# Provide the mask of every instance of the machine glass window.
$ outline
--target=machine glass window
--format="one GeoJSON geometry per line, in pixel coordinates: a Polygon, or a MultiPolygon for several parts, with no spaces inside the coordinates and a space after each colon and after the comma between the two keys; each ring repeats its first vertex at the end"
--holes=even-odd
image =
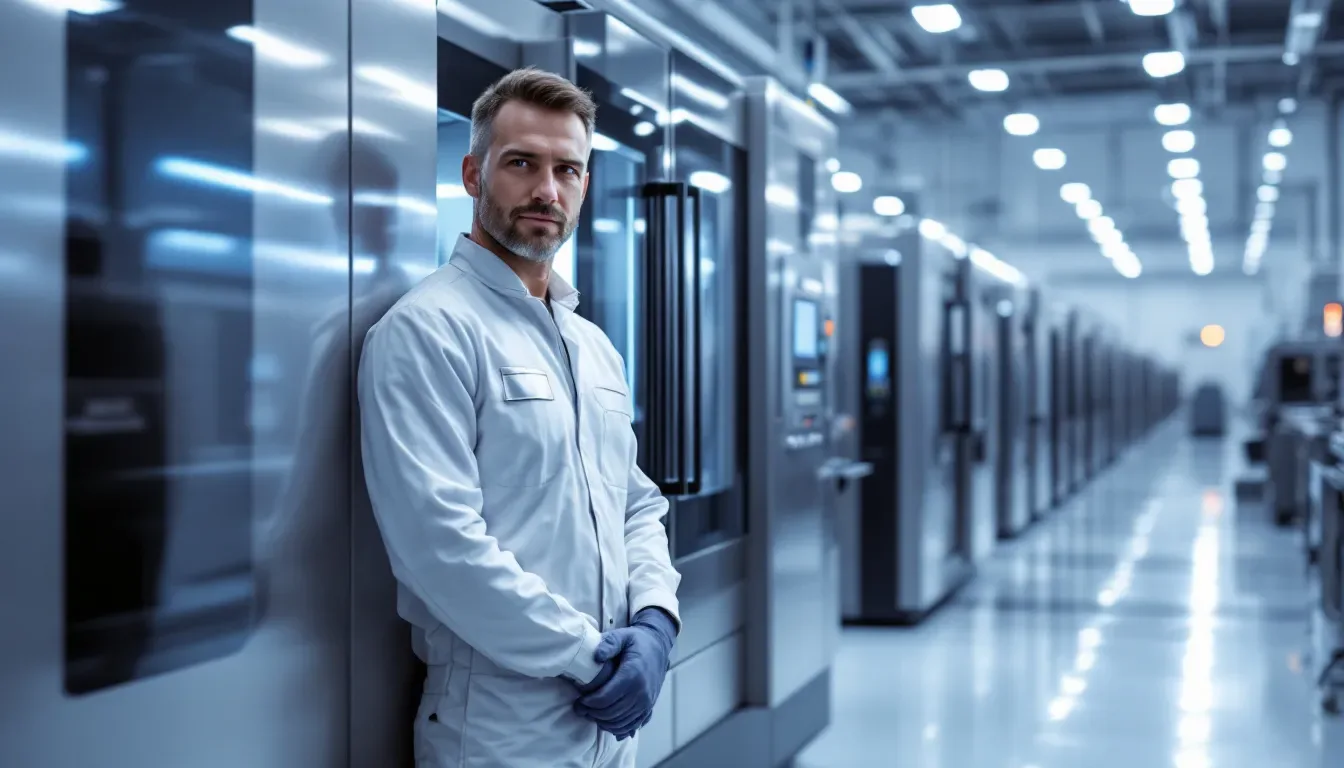
{"type": "Polygon", "coordinates": [[[553,267],[563,276],[567,259],[573,264],[571,282],[580,292],[579,314],[599,325],[623,357],[635,411],[634,425],[640,449],[640,464],[648,470],[650,443],[648,434],[650,394],[647,374],[650,361],[643,344],[649,307],[644,288],[649,247],[646,202],[641,193],[642,186],[656,177],[663,151],[663,135],[648,119],[647,107],[633,98],[641,95],[618,86],[593,69],[580,64],[574,82],[591,93],[598,106],[598,122],[592,144],[589,187],[574,235],[565,248],[573,247],[572,258],[564,248],[556,257],[553,267]]]}
{"type": "Polygon", "coordinates": [[[799,152],[798,157],[798,192],[797,196],[799,203],[799,246],[804,249],[808,248],[816,214],[818,190],[817,185],[817,160],[806,153],[799,152]]]}
{"type": "Polygon", "coordinates": [[[254,377],[264,376],[268,361],[253,359],[253,261],[266,255],[251,242],[253,197],[261,188],[320,200],[316,192],[258,185],[253,177],[253,64],[250,45],[223,30],[250,29],[253,6],[247,0],[223,0],[204,6],[128,1],[109,13],[70,16],[67,28],[67,126],[72,153],[68,163],[65,308],[66,407],[64,433],[65,690],[79,695],[225,656],[242,647],[254,612],[253,491],[262,478],[253,454],[254,433],[270,424],[254,407],[254,377]]]}
{"type": "MultiPolygon", "coordinates": [[[[589,219],[573,239],[579,239],[578,270],[583,272],[581,297],[585,314],[604,331],[625,361],[628,386],[634,391],[638,383],[638,372],[643,363],[636,340],[642,338],[643,325],[636,302],[643,279],[642,260],[636,257],[644,252],[642,205],[632,191],[638,189],[645,175],[643,154],[607,138],[590,155],[591,176],[584,214],[589,219]]],[[[560,257],[557,253],[555,269],[561,271],[560,257]]]]}
{"type": "Polygon", "coordinates": [[[738,390],[737,321],[737,281],[747,232],[739,214],[746,209],[746,153],[687,120],[673,125],[677,175],[698,188],[699,241],[695,250],[701,276],[700,315],[702,342],[696,362],[701,379],[702,401],[700,438],[703,442],[704,464],[701,493],[708,494],[726,490],[735,482],[737,471],[737,439],[735,399],[738,390]]]}

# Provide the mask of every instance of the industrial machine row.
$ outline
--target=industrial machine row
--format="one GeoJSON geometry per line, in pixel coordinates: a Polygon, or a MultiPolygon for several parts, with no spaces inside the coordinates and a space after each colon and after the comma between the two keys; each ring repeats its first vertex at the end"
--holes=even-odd
{"type": "Polygon", "coordinates": [[[840,356],[841,375],[860,384],[842,387],[840,410],[857,414],[861,460],[874,466],[850,512],[841,514],[843,617],[849,623],[904,624],[917,622],[957,592],[1000,539],[1012,539],[1073,495],[1180,405],[1178,376],[1149,358],[1125,347],[1121,335],[1081,310],[1050,302],[1045,292],[943,230],[899,221],[884,231],[869,233],[841,260],[841,296],[856,296],[841,324],[852,332],[857,354],[840,356]]]}
{"type": "Polygon", "coordinates": [[[1341,713],[1341,696],[1344,692],[1344,403],[1341,399],[1341,376],[1344,347],[1336,337],[1286,339],[1271,346],[1264,357],[1256,390],[1258,429],[1246,443],[1248,467],[1238,485],[1238,501],[1260,501],[1263,514],[1276,525],[1298,528],[1310,586],[1307,643],[1303,657],[1320,690],[1322,709],[1335,716],[1341,713]]]}
{"type": "Polygon", "coordinates": [[[835,153],[837,126],[772,79],[740,76],[622,2],[618,13],[518,0],[469,5],[451,0],[218,0],[209,4],[144,0],[68,5],[35,1],[0,5],[0,25],[16,32],[0,54],[0,155],[1,307],[0,427],[11,438],[0,443],[0,597],[12,617],[0,639],[0,764],[347,768],[412,765],[411,731],[422,679],[363,482],[352,383],[365,332],[412,284],[441,266],[473,210],[460,178],[472,100],[504,72],[527,64],[562,73],[594,94],[600,109],[581,224],[554,264],[583,294],[579,312],[605,330],[626,361],[642,467],[671,501],[668,524],[685,623],[656,714],[638,736],[641,766],[780,766],[829,723],[830,671],[843,621],[917,621],[962,585],[999,538],[1014,536],[1079,489],[1177,405],[1175,375],[1123,344],[1120,335],[949,241],[921,236],[914,217],[855,240],[844,236],[826,162],[835,153]]]}

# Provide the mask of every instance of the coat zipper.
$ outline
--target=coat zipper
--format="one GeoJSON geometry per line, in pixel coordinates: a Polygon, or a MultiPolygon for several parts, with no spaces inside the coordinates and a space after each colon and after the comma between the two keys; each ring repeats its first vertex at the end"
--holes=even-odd
{"type": "Polygon", "coordinates": [[[604,631],[601,619],[605,617],[605,569],[602,554],[600,532],[594,506],[591,485],[583,459],[581,435],[582,431],[580,395],[577,385],[577,379],[569,351],[552,310],[548,309],[559,346],[564,355],[574,404],[576,430],[576,447],[580,460],[580,468],[584,475],[585,482],[588,486],[589,510],[599,558],[599,601],[598,632],[604,631]]]}
{"type": "MultiPolygon", "coordinates": [[[[574,405],[576,445],[580,461],[580,467],[588,488],[590,519],[592,523],[598,557],[599,572],[598,577],[598,632],[603,632],[602,618],[605,618],[605,570],[600,533],[593,500],[593,495],[586,468],[583,463],[581,410],[580,395],[577,384],[577,376],[573,368],[573,362],[552,308],[548,306],[543,307],[550,317],[557,341],[564,356],[574,405]]],[[[603,730],[597,729],[597,745],[594,751],[593,768],[599,766],[603,756],[603,730]]]]}

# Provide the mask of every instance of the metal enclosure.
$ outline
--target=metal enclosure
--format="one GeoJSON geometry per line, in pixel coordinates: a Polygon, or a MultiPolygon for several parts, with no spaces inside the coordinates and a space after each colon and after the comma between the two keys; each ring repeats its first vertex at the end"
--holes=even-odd
{"type": "Polygon", "coordinates": [[[2,54],[5,103],[0,175],[14,203],[0,207],[0,226],[6,234],[0,301],[11,314],[0,335],[10,365],[0,380],[0,424],[9,436],[1,463],[6,513],[0,525],[0,570],[12,623],[0,643],[4,679],[0,763],[7,765],[349,766],[410,764],[414,671],[407,633],[394,611],[393,585],[355,467],[351,367],[365,325],[426,265],[433,241],[433,109],[416,84],[433,82],[433,5],[363,0],[337,6],[305,0],[227,0],[206,5],[127,0],[86,13],[67,13],[24,2],[0,5],[0,22],[15,34],[2,54]]]}
{"type": "Polygon", "coordinates": [[[1088,403],[1088,367],[1089,357],[1086,342],[1086,318],[1076,309],[1070,309],[1066,315],[1063,346],[1066,408],[1065,433],[1066,472],[1068,493],[1074,493],[1081,489],[1088,477],[1087,459],[1089,451],[1087,423],[1088,403]]]}
{"type": "Polygon", "coordinates": [[[1031,310],[1030,295],[1024,285],[1014,285],[1003,282],[995,306],[996,344],[995,351],[997,416],[996,421],[995,501],[997,529],[1000,538],[1014,538],[1025,530],[1032,520],[1031,494],[1032,472],[1031,457],[1032,361],[1027,326],[1031,310]]]}
{"type": "Polygon", "coordinates": [[[1095,318],[1084,315],[1082,321],[1082,370],[1083,433],[1085,473],[1087,480],[1095,477],[1109,464],[1110,384],[1109,368],[1110,340],[1107,327],[1095,318]]]}
{"type": "Polygon", "coordinates": [[[1023,327],[1027,374],[1026,393],[1028,435],[1027,452],[1030,478],[1027,504],[1033,519],[1039,519],[1053,506],[1054,500],[1052,485],[1052,445],[1051,426],[1054,391],[1051,318],[1041,288],[1033,288],[1028,291],[1023,327]]]}
{"type": "Polygon", "coordinates": [[[973,362],[974,421],[973,428],[975,539],[974,560],[984,556],[993,547],[993,538],[1012,538],[1025,528],[1031,517],[1022,494],[1026,489],[1026,440],[1025,408],[1021,400],[1025,387],[1023,316],[1025,312],[1023,289],[1000,276],[978,267],[969,259],[967,272],[971,293],[969,307],[972,319],[975,358],[973,362]]]}
{"type": "MultiPolygon", "coordinates": [[[[922,240],[913,229],[892,235],[867,235],[856,249],[862,263],[854,266],[859,325],[858,341],[851,352],[862,361],[863,373],[855,384],[861,398],[860,429],[863,461],[873,465],[872,476],[862,483],[858,518],[844,520],[845,620],[862,623],[915,623],[924,618],[968,579],[972,570],[972,521],[969,490],[971,372],[968,361],[970,315],[966,310],[966,262],[934,240],[922,240]]],[[[993,536],[991,520],[986,525],[989,538],[993,536]]]]}
{"type": "Polygon", "coordinates": [[[747,642],[747,692],[749,703],[791,713],[773,725],[770,752],[777,760],[794,752],[825,724],[828,678],[839,617],[838,570],[833,500],[828,471],[836,450],[830,433],[834,411],[833,359],[827,347],[836,312],[836,232],[839,212],[823,166],[835,150],[835,127],[771,79],[750,78],[746,90],[750,188],[763,192],[764,204],[750,211],[747,278],[748,444],[749,608],[747,642]],[[806,706],[785,704],[798,695],[808,699],[806,706]]]}
{"type": "Polygon", "coordinates": [[[1059,505],[1072,494],[1072,480],[1074,457],[1073,413],[1075,409],[1072,367],[1072,333],[1069,313],[1062,308],[1048,306],[1051,392],[1050,422],[1051,480],[1053,504],[1059,505]]]}

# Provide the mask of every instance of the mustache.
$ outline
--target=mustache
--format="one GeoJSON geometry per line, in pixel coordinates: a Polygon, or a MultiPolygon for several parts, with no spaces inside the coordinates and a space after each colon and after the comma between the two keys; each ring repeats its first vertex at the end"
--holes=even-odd
{"type": "Polygon", "coordinates": [[[557,208],[544,204],[538,203],[528,205],[516,208],[511,211],[510,218],[515,219],[524,215],[531,215],[546,216],[560,223],[565,223],[567,219],[563,212],[557,208]]]}

